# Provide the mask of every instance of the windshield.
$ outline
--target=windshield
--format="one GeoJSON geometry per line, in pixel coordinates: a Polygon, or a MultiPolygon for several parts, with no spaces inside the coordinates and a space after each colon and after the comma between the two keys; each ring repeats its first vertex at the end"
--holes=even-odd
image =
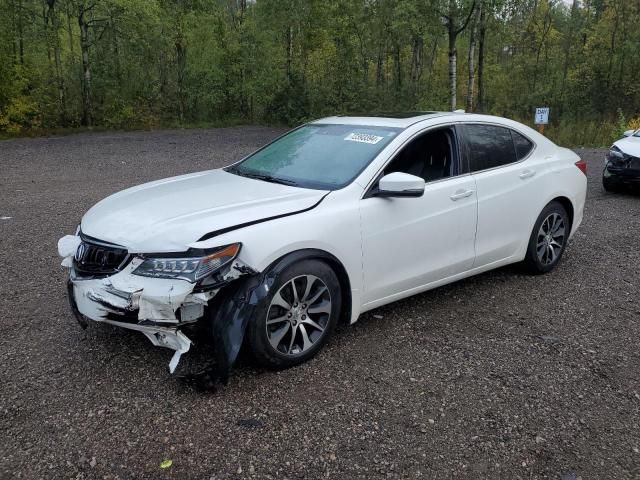
{"type": "Polygon", "coordinates": [[[396,128],[349,125],[312,124],[303,126],[285,135],[234,166],[229,167],[227,171],[234,174],[307,188],[334,190],[348,185],[401,130],[396,128]]]}

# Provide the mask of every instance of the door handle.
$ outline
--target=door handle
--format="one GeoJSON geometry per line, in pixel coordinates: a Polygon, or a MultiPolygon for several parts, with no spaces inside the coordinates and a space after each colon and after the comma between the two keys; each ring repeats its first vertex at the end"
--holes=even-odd
{"type": "Polygon", "coordinates": [[[520,173],[519,178],[523,180],[533,177],[536,173],[534,170],[526,169],[520,173]]]}
{"type": "Polygon", "coordinates": [[[471,196],[474,192],[474,190],[459,190],[450,196],[450,200],[454,201],[471,196]]]}

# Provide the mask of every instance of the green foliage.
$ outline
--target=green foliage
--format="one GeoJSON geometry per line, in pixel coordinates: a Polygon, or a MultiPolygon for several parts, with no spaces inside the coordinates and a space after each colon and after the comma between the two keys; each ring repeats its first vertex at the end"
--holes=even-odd
{"type": "MultiPolygon", "coordinates": [[[[470,0],[372,0],[99,0],[0,0],[0,132],[19,134],[84,125],[100,128],[147,128],[165,125],[201,125],[263,122],[294,125],[312,118],[343,113],[449,108],[447,33],[443,15],[452,13],[462,16],[469,10],[470,0]]],[[[531,122],[535,106],[551,106],[551,123],[546,130],[551,137],[566,145],[608,144],[640,110],[640,55],[636,55],[640,41],[640,3],[621,0],[570,3],[553,0],[475,0],[485,13],[484,66],[484,111],[531,122]]],[[[477,81],[479,28],[466,28],[458,38],[458,105],[463,105],[467,95],[468,49],[476,32],[474,105],[479,105],[477,81]]],[[[472,16],[471,26],[481,18],[472,16]]]]}
{"type": "Polygon", "coordinates": [[[616,132],[615,131],[617,137],[618,135],[620,138],[627,129],[627,121],[622,109],[618,109],[618,120],[616,132]]]}
{"type": "Polygon", "coordinates": [[[35,128],[40,125],[37,106],[33,100],[27,96],[21,95],[12,98],[3,112],[0,112],[0,131],[4,131],[10,134],[15,134],[19,133],[24,129],[35,128]]]}
{"type": "Polygon", "coordinates": [[[614,121],[584,120],[572,120],[561,120],[545,131],[551,140],[563,146],[586,147],[607,147],[622,136],[619,132],[618,124],[614,121]]]}

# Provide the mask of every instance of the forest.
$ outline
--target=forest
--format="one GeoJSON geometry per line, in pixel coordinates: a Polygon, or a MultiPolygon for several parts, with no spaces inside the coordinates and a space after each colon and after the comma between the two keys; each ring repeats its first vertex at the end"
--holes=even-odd
{"type": "Polygon", "coordinates": [[[462,109],[510,117],[532,125],[535,107],[551,107],[549,137],[569,145],[608,145],[623,129],[640,126],[640,0],[0,0],[0,136],[29,135],[83,128],[104,129],[217,126],[244,124],[294,125],[325,115],[372,112],[462,109]]]}

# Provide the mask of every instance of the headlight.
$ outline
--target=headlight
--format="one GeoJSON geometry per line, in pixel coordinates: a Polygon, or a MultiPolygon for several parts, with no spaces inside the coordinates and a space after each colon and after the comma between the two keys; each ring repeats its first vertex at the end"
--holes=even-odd
{"type": "Polygon", "coordinates": [[[609,160],[612,160],[616,158],[624,159],[624,152],[614,145],[612,145],[607,154],[607,157],[609,157],[609,160]]]}
{"type": "Polygon", "coordinates": [[[209,275],[232,261],[237,255],[241,247],[241,243],[236,243],[218,249],[205,255],[179,258],[173,257],[162,257],[146,258],[132,273],[136,275],[159,278],[180,279],[195,282],[209,275]]]}
{"type": "Polygon", "coordinates": [[[617,146],[613,145],[614,146],[611,146],[609,150],[605,156],[605,166],[609,161],[618,160],[624,160],[625,156],[625,155],[617,146]]]}

